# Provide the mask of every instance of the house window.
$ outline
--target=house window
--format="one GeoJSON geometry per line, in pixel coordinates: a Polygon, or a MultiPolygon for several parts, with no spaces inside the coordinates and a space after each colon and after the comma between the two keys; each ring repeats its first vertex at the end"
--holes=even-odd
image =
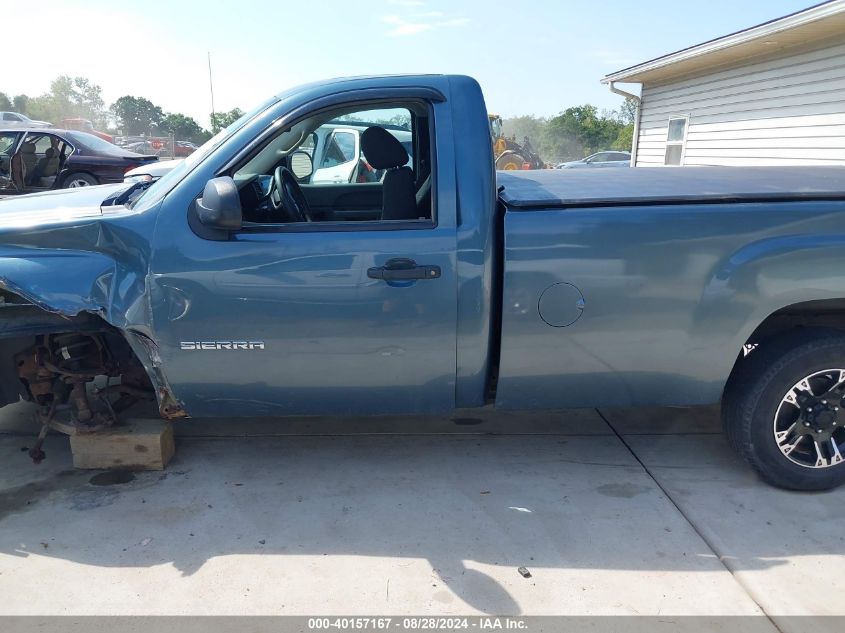
{"type": "Polygon", "coordinates": [[[688,117],[673,117],[669,119],[668,127],[664,165],[681,165],[685,147],[686,133],[688,122],[688,117]]]}

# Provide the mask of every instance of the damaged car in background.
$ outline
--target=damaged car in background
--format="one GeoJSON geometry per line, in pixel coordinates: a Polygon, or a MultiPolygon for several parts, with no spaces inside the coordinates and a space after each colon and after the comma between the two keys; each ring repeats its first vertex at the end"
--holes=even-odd
{"type": "Polygon", "coordinates": [[[140,166],[156,162],[158,157],[142,155],[125,150],[95,135],[75,130],[10,128],[0,130],[0,195],[25,194],[55,189],[83,187],[122,182],[126,173],[140,166]]]}
{"type": "Polygon", "coordinates": [[[425,414],[492,406],[505,410],[720,403],[729,442],[768,483],[795,490],[821,490],[845,483],[845,274],[845,167],[626,169],[585,169],[495,173],[485,101],[477,82],[464,76],[393,76],[326,81],[283,92],[234,123],[159,178],[0,200],[0,405],[34,401],[42,427],[86,433],[114,424],[128,404],[150,398],[162,417],[425,414]],[[361,131],[327,146],[332,164],[315,163],[315,133],[326,125],[361,131]],[[319,169],[336,169],[340,177],[312,178],[319,169]]]}

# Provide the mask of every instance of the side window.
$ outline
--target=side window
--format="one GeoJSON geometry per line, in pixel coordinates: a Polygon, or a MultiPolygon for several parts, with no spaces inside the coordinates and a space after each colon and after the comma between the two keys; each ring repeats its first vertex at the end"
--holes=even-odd
{"type": "Polygon", "coordinates": [[[406,221],[431,220],[433,216],[431,165],[430,104],[415,101],[404,105],[391,103],[384,106],[355,109],[349,106],[315,113],[278,132],[243,164],[233,170],[232,177],[238,186],[246,230],[256,230],[274,224],[360,222],[399,220],[406,221]],[[284,181],[285,173],[280,167],[288,167],[296,182],[284,181]]]}
{"type": "Polygon", "coordinates": [[[669,165],[678,166],[683,164],[683,159],[688,121],[688,117],[673,117],[669,119],[665,154],[664,161],[664,165],[669,165]]]}
{"type": "Polygon", "coordinates": [[[49,135],[45,135],[35,136],[30,134],[27,139],[27,142],[31,142],[35,143],[36,153],[43,156],[48,148],[50,148],[53,144],[51,142],[51,138],[55,138],[49,135]]]}
{"type": "Polygon", "coordinates": [[[0,190],[8,188],[12,186],[11,169],[11,160],[19,135],[15,133],[6,133],[0,132],[0,190]]]}
{"type": "Polygon", "coordinates": [[[320,126],[316,131],[318,159],[315,163],[315,170],[310,184],[329,185],[379,182],[383,179],[385,170],[370,164],[366,157],[364,148],[361,143],[361,136],[366,129],[373,126],[382,127],[398,140],[409,156],[405,165],[413,170],[414,162],[413,131],[412,127],[413,117],[411,111],[405,108],[387,108],[361,111],[341,115],[320,126]]]}
{"type": "Polygon", "coordinates": [[[14,148],[18,135],[15,133],[0,133],[0,155],[5,156],[10,156],[14,148]]]}

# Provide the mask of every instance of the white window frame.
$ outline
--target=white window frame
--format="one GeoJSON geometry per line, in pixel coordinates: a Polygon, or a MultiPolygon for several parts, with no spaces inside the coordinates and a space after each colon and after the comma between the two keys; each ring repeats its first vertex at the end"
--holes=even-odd
{"type": "Polygon", "coordinates": [[[677,165],[671,165],[666,162],[669,147],[680,146],[681,150],[680,162],[677,166],[684,166],[687,141],[687,137],[689,129],[690,114],[670,115],[667,125],[667,133],[664,151],[664,166],[675,166],[677,165]],[[671,123],[677,120],[684,120],[684,130],[683,137],[680,141],[669,139],[669,134],[671,127],[671,123]]]}

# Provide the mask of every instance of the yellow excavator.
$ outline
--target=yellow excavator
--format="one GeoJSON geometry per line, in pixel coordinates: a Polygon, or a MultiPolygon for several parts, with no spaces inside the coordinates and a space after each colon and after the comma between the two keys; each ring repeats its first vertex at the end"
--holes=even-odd
{"type": "Polygon", "coordinates": [[[503,132],[503,125],[501,117],[495,114],[488,114],[496,170],[544,169],[545,165],[539,156],[532,148],[529,139],[525,137],[522,144],[518,143],[515,138],[508,139],[503,132]]]}

